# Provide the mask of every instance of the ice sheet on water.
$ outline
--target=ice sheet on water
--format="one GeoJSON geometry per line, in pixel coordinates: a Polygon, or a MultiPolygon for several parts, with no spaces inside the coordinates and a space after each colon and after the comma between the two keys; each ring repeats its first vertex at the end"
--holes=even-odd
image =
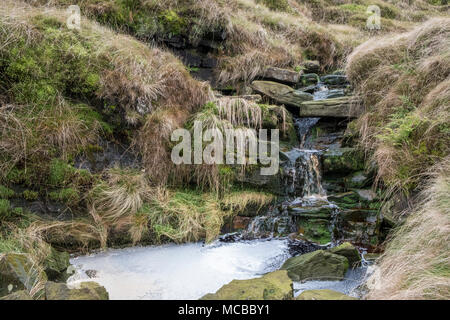
{"type": "Polygon", "coordinates": [[[258,277],[265,273],[278,269],[289,256],[287,240],[272,240],[244,241],[233,243],[215,243],[211,245],[202,245],[201,243],[130,248],[117,250],[110,250],[100,253],[71,259],[71,263],[76,266],[76,273],[68,281],[68,285],[83,281],[95,281],[106,287],[111,299],[197,299],[208,293],[213,293],[225,284],[235,279],[248,279],[258,277]],[[97,270],[96,277],[91,280],[86,273],[87,270],[97,270]]]}

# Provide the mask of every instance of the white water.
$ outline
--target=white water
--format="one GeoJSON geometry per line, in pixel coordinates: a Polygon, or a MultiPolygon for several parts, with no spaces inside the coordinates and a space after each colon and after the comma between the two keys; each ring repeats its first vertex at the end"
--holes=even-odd
{"type": "Polygon", "coordinates": [[[287,250],[287,241],[274,239],[269,241],[245,241],[233,243],[215,243],[210,245],[194,244],[154,246],[111,250],[96,254],[71,259],[71,263],[76,267],[76,273],[68,281],[68,285],[74,285],[78,282],[89,281],[95,281],[104,286],[109,293],[111,299],[187,299],[198,299],[208,293],[214,293],[224,285],[235,279],[251,279],[280,268],[283,262],[290,257],[287,250]],[[91,279],[86,274],[86,270],[96,270],[96,276],[91,279]]]}

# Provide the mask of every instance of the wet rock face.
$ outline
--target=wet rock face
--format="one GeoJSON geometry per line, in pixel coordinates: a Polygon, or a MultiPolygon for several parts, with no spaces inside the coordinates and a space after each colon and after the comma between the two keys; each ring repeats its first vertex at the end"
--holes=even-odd
{"type": "Polygon", "coordinates": [[[379,242],[380,232],[380,227],[382,220],[378,210],[362,209],[347,209],[340,212],[336,218],[336,228],[335,230],[337,238],[346,240],[368,247],[376,246],[379,242]]]}
{"type": "Polygon", "coordinates": [[[345,274],[349,267],[349,263],[346,257],[337,255],[323,250],[320,250],[309,253],[288,259],[283,265],[281,269],[287,270],[290,278],[295,281],[310,280],[341,280],[344,278],[345,274]]]}
{"type": "Polygon", "coordinates": [[[100,172],[107,168],[110,168],[116,165],[126,168],[141,168],[141,159],[136,155],[131,152],[129,146],[126,146],[104,140],[99,142],[99,150],[93,151],[86,155],[83,154],[76,158],[74,167],[81,169],[87,169],[88,171],[93,173],[100,172]]]}
{"type": "Polygon", "coordinates": [[[349,173],[360,171],[364,169],[364,155],[360,152],[354,148],[345,147],[347,148],[336,148],[326,151],[323,155],[322,165],[324,174],[351,174],[349,173]]]}
{"type": "Polygon", "coordinates": [[[326,289],[322,289],[320,290],[307,290],[301,293],[296,299],[297,300],[357,300],[359,299],[344,294],[340,292],[335,291],[326,289]]]}
{"type": "Polygon", "coordinates": [[[274,271],[259,278],[247,280],[234,280],[221,288],[215,294],[208,294],[201,298],[203,300],[278,300],[293,299],[293,294],[292,281],[288,276],[285,270],[274,271]]]}

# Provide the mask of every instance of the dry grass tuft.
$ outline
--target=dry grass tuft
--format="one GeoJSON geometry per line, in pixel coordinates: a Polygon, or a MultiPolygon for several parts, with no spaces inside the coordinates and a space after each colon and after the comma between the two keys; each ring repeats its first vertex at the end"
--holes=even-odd
{"type": "Polygon", "coordinates": [[[404,224],[395,231],[378,266],[379,270],[375,274],[368,282],[370,289],[367,299],[443,299],[448,300],[450,296],[450,257],[449,253],[450,229],[450,197],[450,158],[447,157],[430,176],[434,176],[422,194],[422,200],[409,216],[404,224]]]}
{"type": "Polygon", "coordinates": [[[346,71],[357,92],[361,97],[366,108],[366,113],[358,121],[361,137],[361,142],[364,148],[371,151],[378,166],[378,180],[386,184],[392,191],[408,193],[419,185],[426,174],[426,169],[450,153],[448,147],[450,142],[448,133],[449,113],[449,102],[448,97],[450,69],[450,56],[448,52],[450,45],[450,19],[433,19],[408,33],[369,41],[357,48],[349,57],[346,71]]]}

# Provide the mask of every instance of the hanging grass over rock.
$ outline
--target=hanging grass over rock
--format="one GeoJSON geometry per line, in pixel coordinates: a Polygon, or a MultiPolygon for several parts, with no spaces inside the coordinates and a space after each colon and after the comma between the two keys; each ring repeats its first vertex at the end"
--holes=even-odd
{"type": "Polygon", "coordinates": [[[0,166],[4,175],[14,168],[27,171],[48,172],[48,165],[53,157],[71,160],[82,151],[97,143],[100,136],[129,134],[129,128],[145,122],[145,115],[154,111],[169,106],[190,112],[206,101],[208,88],[190,77],[183,65],[172,55],[159,49],[149,47],[129,37],[118,35],[84,19],[82,31],[70,30],[65,25],[65,13],[55,9],[48,9],[44,17],[41,9],[7,1],[0,11],[0,37],[4,44],[0,50],[1,61],[0,66],[5,72],[1,80],[2,94],[0,123],[1,143],[0,166]]]}

